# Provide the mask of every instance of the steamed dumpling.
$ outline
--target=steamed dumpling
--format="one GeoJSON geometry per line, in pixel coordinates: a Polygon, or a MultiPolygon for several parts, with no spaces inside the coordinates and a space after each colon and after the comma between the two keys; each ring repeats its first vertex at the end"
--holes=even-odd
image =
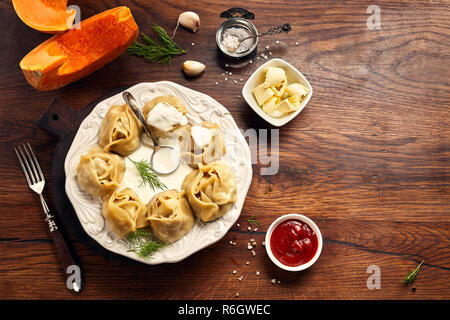
{"type": "Polygon", "coordinates": [[[123,237],[139,228],[143,228],[149,225],[146,219],[147,207],[131,189],[127,188],[119,191],[114,191],[111,195],[106,197],[103,199],[102,212],[104,217],[111,227],[111,228],[118,236],[123,237]]]}
{"type": "Polygon", "coordinates": [[[152,199],[148,205],[148,211],[147,218],[155,236],[162,241],[167,242],[173,242],[181,238],[192,229],[194,222],[194,217],[187,200],[184,195],[184,191],[172,190],[169,190],[156,194],[152,199]]]}
{"type": "Polygon", "coordinates": [[[87,154],[80,157],[80,161],[76,169],[78,184],[85,190],[95,196],[103,196],[113,191],[118,188],[120,183],[123,178],[125,171],[125,164],[123,158],[117,155],[105,152],[101,147],[95,145],[87,154]]]}
{"type": "Polygon", "coordinates": [[[197,168],[199,163],[207,164],[221,159],[226,151],[225,143],[222,132],[219,126],[215,123],[204,121],[201,126],[194,126],[190,127],[190,134],[186,136],[183,136],[182,143],[183,158],[185,162],[195,168],[197,168]]]}
{"type": "Polygon", "coordinates": [[[181,187],[185,192],[190,205],[196,217],[200,219],[204,222],[208,222],[223,216],[236,200],[237,196],[237,190],[235,177],[229,166],[222,162],[214,162],[207,165],[199,164],[199,169],[193,171],[186,176],[181,187]]]}
{"type": "Polygon", "coordinates": [[[181,128],[188,126],[188,121],[186,117],[187,108],[181,102],[177,97],[170,95],[163,95],[154,98],[145,104],[142,111],[145,118],[155,134],[156,135],[161,138],[169,138],[174,137],[178,138],[176,131],[181,128]]]}
{"type": "Polygon", "coordinates": [[[131,109],[126,104],[121,106],[117,105],[111,106],[104,118],[101,125],[99,135],[99,145],[103,147],[105,151],[112,151],[124,156],[128,156],[140,147],[140,141],[141,125],[131,109]]]}

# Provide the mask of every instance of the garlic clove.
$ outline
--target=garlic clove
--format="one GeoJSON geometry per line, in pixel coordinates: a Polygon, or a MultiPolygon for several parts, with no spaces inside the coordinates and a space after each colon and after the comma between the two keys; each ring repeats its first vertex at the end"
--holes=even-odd
{"type": "Polygon", "coordinates": [[[191,11],[187,11],[180,14],[178,19],[178,23],[182,25],[184,27],[189,29],[194,32],[196,32],[200,26],[200,19],[197,13],[191,11]]]}
{"type": "Polygon", "coordinates": [[[199,75],[204,71],[206,67],[204,64],[197,61],[188,60],[183,63],[182,68],[185,74],[189,76],[194,77],[199,75]]]}

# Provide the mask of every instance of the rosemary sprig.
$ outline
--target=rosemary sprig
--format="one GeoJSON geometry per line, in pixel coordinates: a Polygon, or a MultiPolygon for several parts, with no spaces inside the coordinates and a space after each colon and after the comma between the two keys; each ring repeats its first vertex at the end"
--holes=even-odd
{"type": "Polygon", "coordinates": [[[160,249],[167,245],[166,243],[156,240],[149,232],[144,229],[139,229],[126,235],[126,239],[129,245],[129,249],[128,252],[135,252],[140,257],[145,259],[149,259],[160,249]]]}
{"type": "Polygon", "coordinates": [[[135,166],[142,179],[142,184],[149,184],[151,188],[155,191],[156,187],[162,190],[167,188],[167,187],[164,183],[160,181],[156,173],[151,166],[150,163],[145,160],[137,161],[135,161],[128,157],[128,158],[135,166]]]}
{"type": "Polygon", "coordinates": [[[257,221],[255,216],[250,217],[252,218],[247,219],[247,221],[249,224],[253,224],[251,223],[258,225],[256,226],[261,226],[261,224],[257,221]]]}
{"type": "Polygon", "coordinates": [[[422,260],[422,262],[418,265],[416,269],[412,271],[405,277],[404,282],[406,284],[412,284],[415,280],[415,278],[419,271],[421,267],[424,262],[424,260],[422,260]]]}
{"type": "Polygon", "coordinates": [[[174,56],[186,53],[186,51],[180,47],[172,40],[164,29],[158,25],[154,25],[153,28],[158,37],[159,45],[148,36],[141,32],[141,34],[144,43],[140,43],[136,41],[126,50],[130,54],[138,56],[143,57],[148,61],[157,63],[161,65],[169,64],[173,56],[174,56]]]}

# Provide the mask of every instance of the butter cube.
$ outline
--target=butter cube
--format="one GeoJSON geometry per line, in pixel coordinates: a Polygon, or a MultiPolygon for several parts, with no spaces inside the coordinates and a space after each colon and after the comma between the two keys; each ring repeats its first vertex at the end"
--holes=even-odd
{"type": "Polygon", "coordinates": [[[263,104],[262,108],[264,112],[268,114],[272,114],[275,110],[276,112],[278,101],[279,103],[279,98],[275,97],[273,97],[271,98],[263,104]]]}
{"type": "Polygon", "coordinates": [[[281,101],[277,106],[278,111],[282,113],[289,113],[297,110],[300,106],[300,100],[298,96],[296,95],[291,97],[290,97],[281,101]]]}
{"type": "Polygon", "coordinates": [[[266,73],[266,75],[264,83],[264,87],[267,88],[275,86],[280,86],[282,82],[286,80],[286,75],[284,69],[276,67],[269,67],[264,70],[266,73]]]}
{"type": "Polygon", "coordinates": [[[260,84],[252,90],[254,96],[259,106],[260,105],[261,106],[274,95],[274,91],[269,88],[265,88],[264,85],[265,84],[260,84]]]}
{"type": "Polygon", "coordinates": [[[308,90],[306,87],[299,83],[293,83],[288,86],[287,85],[286,92],[287,92],[289,96],[297,96],[300,98],[308,94],[308,90]]]}

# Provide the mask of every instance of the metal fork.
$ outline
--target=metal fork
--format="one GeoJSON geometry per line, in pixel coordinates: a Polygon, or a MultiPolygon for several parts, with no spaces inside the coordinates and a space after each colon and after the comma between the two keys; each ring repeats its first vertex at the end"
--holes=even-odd
{"type": "Polygon", "coordinates": [[[47,223],[58,253],[60,259],[67,277],[70,273],[66,283],[68,288],[77,292],[81,291],[81,275],[79,267],[75,263],[73,258],[55,222],[47,204],[42,194],[45,186],[45,178],[37,159],[29,143],[27,143],[20,147],[14,148],[20,164],[22,168],[27,181],[30,188],[39,195],[41,203],[45,216],[45,220],[47,223]],[[71,275],[73,271],[75,271],[75,275],[71,275]]]}

